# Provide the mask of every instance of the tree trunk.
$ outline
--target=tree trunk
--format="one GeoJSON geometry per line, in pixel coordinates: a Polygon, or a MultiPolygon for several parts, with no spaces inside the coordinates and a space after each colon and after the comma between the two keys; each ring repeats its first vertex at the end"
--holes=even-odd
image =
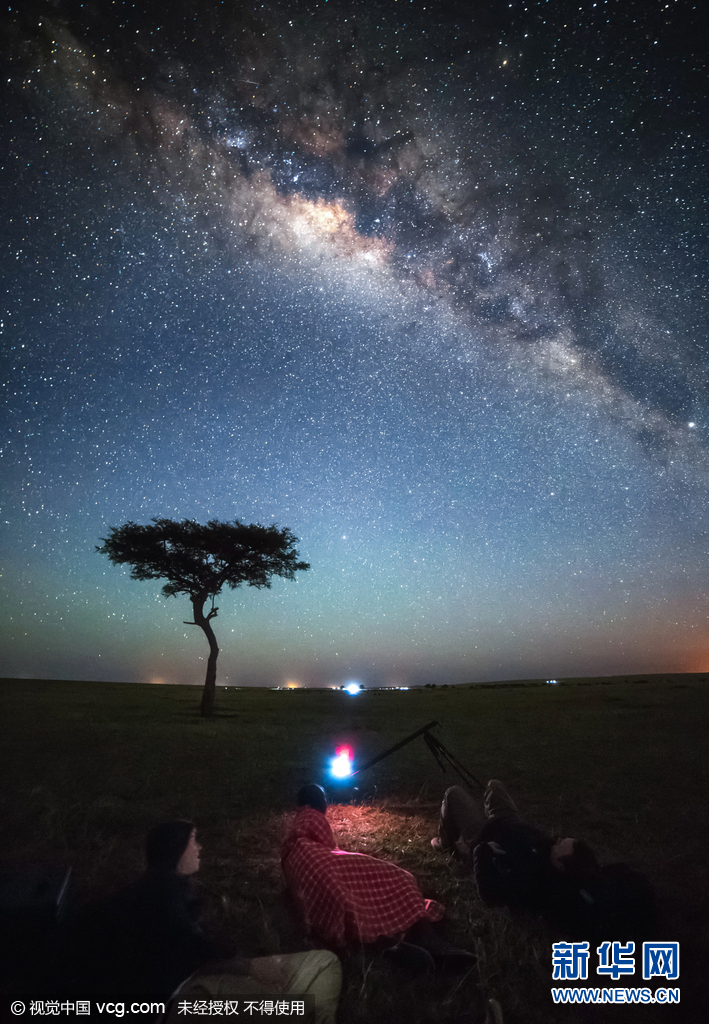
{"type": "Polygon", "coordinates": [[[212,609],[208,616],[204,617],[203,608],[206,597],[194,596],[190,598],[193,606],[194,623],[202,629],[209,644],[210,651],[200,708],[200,712],[203,717],[209,717],[213,712],[215,704],[216,688],[216,667],[219,650],[218,644],[210,623],[211,618],[216,614],[216,609],[212,609]]]}

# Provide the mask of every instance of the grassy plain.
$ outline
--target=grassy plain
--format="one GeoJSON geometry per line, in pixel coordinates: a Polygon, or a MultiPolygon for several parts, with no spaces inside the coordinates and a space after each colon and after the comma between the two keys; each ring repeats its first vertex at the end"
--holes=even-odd
{"type": "MultiPolygon", "coordinates": [[[[355,697],[338,691],[218,690],[218,714],[210,721],[198,717],[199,688],[58,681],[0,680],[2,707],[2,867],[70,863],[81,899],[102,898],[140,873],[142,836],[154,822],[179,815],[196,819],[204,849],[201,879],[207,894],[212,927],[230,933],[248,956],[305,948],[304,938],[286,910],[279,859],[280,841],[292,812],[293,794],[304,781],[326,781],[326,765],[337,743],[349,741],[362,763],[435,718],[442,725],[435,733],[478,778],[503,778],[526,817],[552,832],[584,837],[604,861],[625,860],[646,873],[659,895],[662,917],[659,939],[681,941],[681,963],[680,1006],[554,1007],[550,996],[552,935],[541,923],[482,906],[469,876],[430,848],[442,794],[458,778],[442,773],[420,738],[366,772],[349,803],[332,794],[331,820],[340,846],[392,859],[416,874],[424,894],[446,904],[450,938],[479,954],[477,967],[465,977],[433,977],[411,982],[366,953],[347,956],[340,1024],[388,1024],[483,1019],[485,998],[497,996],[505,1011],[505,1024],[600,1021],[697,1022],[709,1019],[709,994],[705,981],[709,959],[707,756],[709,749],[709,676],[660,676],[563,681],[557,686],[527,684],[365,692],[355,697]]],[[[642,985],[639,972],[629,984],[642,985]]]]}

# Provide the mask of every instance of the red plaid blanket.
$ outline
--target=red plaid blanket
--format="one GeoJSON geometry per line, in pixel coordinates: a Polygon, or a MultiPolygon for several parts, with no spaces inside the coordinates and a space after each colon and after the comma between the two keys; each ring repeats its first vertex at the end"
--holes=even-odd
{"type": "Polygon", "coordinates": [[[404,932],[419,919],[425,917],[432,921],[441,920],[445,908],[437,902],[423,898],[413,877],[409,872],[393,864],[364,854],[350,853],[336,848],[332,831],[325,815],[307,807],[299,810],[282,846],[282,866],[287,883],[299,904],[307,926],[323,940],[334,945],[343,945],[347,942],[371,943],[381,936],[394,938],[404,932]]]}

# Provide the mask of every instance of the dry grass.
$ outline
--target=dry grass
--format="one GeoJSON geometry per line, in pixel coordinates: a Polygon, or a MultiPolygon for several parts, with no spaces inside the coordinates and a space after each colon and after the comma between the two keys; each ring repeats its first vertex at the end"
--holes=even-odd
{"type": "Polygon", "coordinates": [[[435,717],[442,723],[441,738],[478,776],[502,776],[529,817],[547,829],[584,836],[605,860],[624,859],[648,873],[660,896],[666,924],[661,938],[682,941],[681,1007],[554,1007],[550,1000],[552,936],[540,922],[482,906],[471,881],[455,862],[431,850],[441,796],[454,777],[442,775],[421,741],[414,741],[363,777],[355,800],[333,804],[328,813],[340,847],[391,859],[414,873],[425,895],[446,905],[448,937],[479,955],[476,967],[465,976],[407,980],[373,955],[356,951],[346,957],[340,1024],[386,1024],[483,1019],[484,999],[496,995],[505,1009],[505,1024],[621,1020],[625,1024],[705,1020],[707,937],[707,733],[709,694],[704,677],[664,677],[643,682],[626,678],[603,685],[367,693],[355,699],[333,692],[274,693],[269,691],[220,691],[221,715],[206,723],[195,715],[198,694],[190,688],[77,683],[0,682],[4,711],[2,814],[6,827],[0,848],[5,865],[72,863],[79,896],[90,900],[116,890],[140,873],[143,832],[158,819],[187,815],[197,820],[204,848],[201,878],[207,897],[210,927],[231,937],[247,955],[304,949],[308,944],[286,901],[278,854],[297,786],[319,779],[336,743],[349,741],[362,759],[369,758],[435,717]]]}

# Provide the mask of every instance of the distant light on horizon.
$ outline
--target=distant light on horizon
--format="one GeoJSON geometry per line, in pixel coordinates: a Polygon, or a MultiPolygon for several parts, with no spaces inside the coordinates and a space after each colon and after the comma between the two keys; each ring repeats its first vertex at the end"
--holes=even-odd
{"type": "MultiPolygon", "coordinates": [[[[171,687],[183,701],[204,687],[209,647],[186,592],[164,600],[164,578],[140,581],[101,554],[109,531],[166,517],[199,524],[236,521],[291,531],[302,572],[274,578],[274,588],[224,586],[213,606],[218,679],[253,700],[272,688],[310,694],[293,702],[334,716],[346,742],[347,695],[366,694],[355,717],[407,686],[423,701],[447,687],[525,681],[567,687],[573,679],[709,671],[706,609],[709,422],[703,366],[709,359],[700,268],[709,262],[704,213],[708,190],[693,172],[705,144],[694,105],[692,41],[676,4],[661,0],[664,41],[617,2],[573,36],[564,28],[564,73],[526,74],[520,52],[554,53],[567,14],[539,19],[529,5],[465,43],[487,74],[457,71],[460,41],[421,4],[388,5],[386,29],[361,32],[333,77],[333,45],[354,32],[348,4],[320,3],[279,48],[281,4],[230,5],[230,38],[249,37],[250,65],[225,68],[210,35],[223,0],[208,0],[196,24],[126,3],[120,19],[105,19],[104,3],[45,3],[40,34],[32,19],[16,18],[6,46],[13,65],[5,147],[22,159],[0,162],[10,217],[5,246],[16,272],[4,322],[14,338],[7,363],[6,534],[13,567],[3,575],[7,606],[0,643],[4,677],[127,681],[171,687]],[[657,113],[629,123],[617,111],[617,95],[644,96],[657,113]],[[598,152],[645,151],[658,157],[644,164],[621,158],[608,176],[598,173],[598,152]],[[675,47],[686,59],[667,62],[656,104],[646,80],[675,47]],[[426,38],[426,74],[410,75],[411,52],[426,38]],[[479,134],[504,109],[506,131],[479,134]],[[150,110],[133,126],[116,110],[150,110]],[[674,133],[656,126],[684,110],[674,133]],[[619,59],[609,40],[620,40],[633,59],[619,59]],[[588,99],[589,49],[594,49],[594,86],[588,99]],[[350,118],[352,104],[382,115],[350,118]],[[552,660],[563,677],[540,675],[552,660]]],[[[318,754],[320,772],[329,776],[335,733],[318,754]]]]}

